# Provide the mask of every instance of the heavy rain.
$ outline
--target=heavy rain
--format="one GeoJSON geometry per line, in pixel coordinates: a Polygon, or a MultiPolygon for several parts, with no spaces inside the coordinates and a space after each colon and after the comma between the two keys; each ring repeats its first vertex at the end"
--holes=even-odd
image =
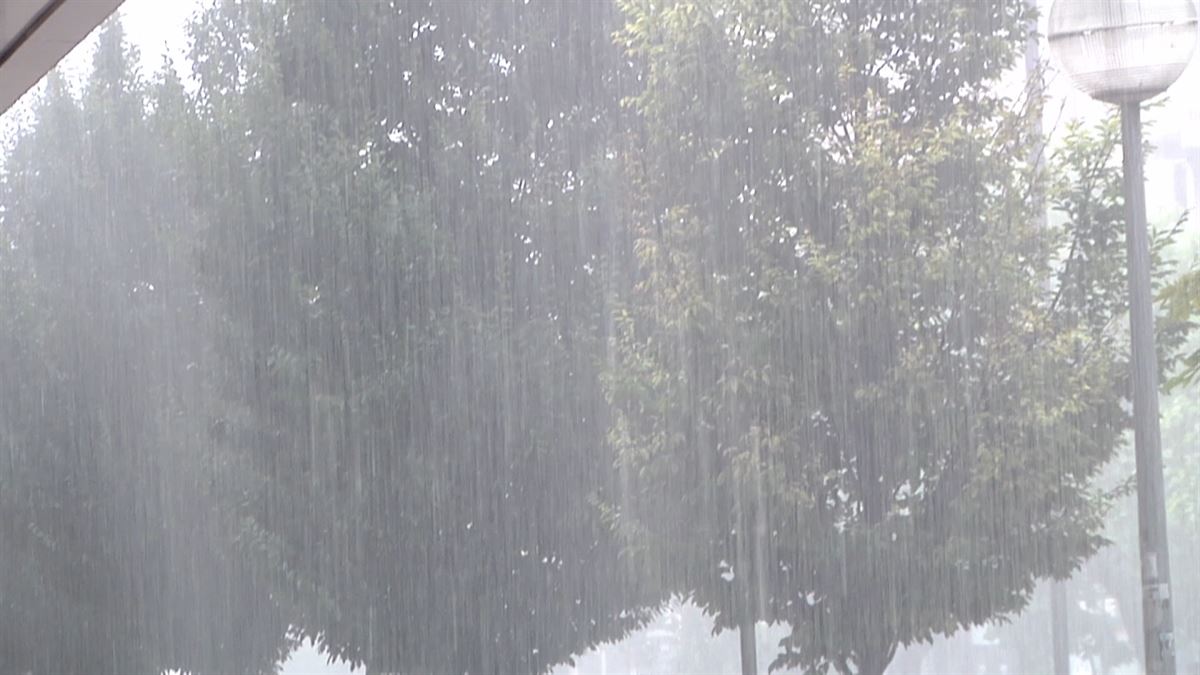
{"type": "Polygon", "coordinates": [[[1195,46],[1196,6],[1185,0],[839,0],[127,0],[0,119],[0,674],[543,674],[1107,675],[1200,673],[1200,231],[1188,214],[1200,204],[1200,65],[1183,70],[1195,46]]]}

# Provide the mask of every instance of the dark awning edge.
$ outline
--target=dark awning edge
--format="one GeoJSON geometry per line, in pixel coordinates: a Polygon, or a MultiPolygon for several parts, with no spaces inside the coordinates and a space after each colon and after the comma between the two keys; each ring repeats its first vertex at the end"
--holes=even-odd
{"type": "Polygon", "coordinates": [[[27,17],[0,12],[0,23],[7,20],[23,22],[21,26],[0,26],[0,35],[12,35],[0,48],[0,112],[5,111],[59,62],[62,58],[120,5],[122,0],[43,0],[27,17]]]}

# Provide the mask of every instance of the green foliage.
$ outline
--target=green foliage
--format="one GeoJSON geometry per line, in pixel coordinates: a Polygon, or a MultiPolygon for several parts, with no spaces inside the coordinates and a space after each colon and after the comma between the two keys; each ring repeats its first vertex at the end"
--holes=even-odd
{"type": "Polygon", "coordinates": [[[1029,119],[1038,106],[1020,107],[993,94],[995,79],[1019,46],[1021,7],[987,3],[898,8],[888,2],[802,8],[755,2],[626,4],[627,25],[617,38],[635,61],[645,88],[627,101],[642,123],[629,158],[638,282],[617,319],[616,364],[605,377],[615,417],[610,435],[631,489],[610,516],[663,584],[695,595],[726,627],[738,623],[739,601],[761,620],[790,622],[794,630],[775,666],[880,672],[897,645],[924,641],[1023,607],[1037,577],[1066,575],[1102,545],[1101,521],[1112,495],[1092,487],[1093,478],[1118,447],[1127,419],[1121,407],[1123,369],[1114,321],[1122,315],[1123,279],[1108,141],[1076,136],[1056,158],[1055,206],[1075,220],[1067,226],[1041,231],[1033,214],[1039,185],[1021,159],[1032,156],[1029,119]],[[960,57],[970,68],[907,70],[913,64],[930,64],[923,36],[885,30],[904,11],[922,11],[932,42],[962,29],[960,57]]]}
{"type": "MultiPolygon", "coordinates": [[[[1180,276],[1161,292],[1159,299],[1166,307],[1168,317],[1191,328],[1195,327],[1200,316],[1200,269],[1196,269],[1180,276]]],[[[1200,380],[1200,349],[1196,349],[1182,358],[1178,368],[1169,382],[1170,387],[1186,386],[1200,380]]]]}

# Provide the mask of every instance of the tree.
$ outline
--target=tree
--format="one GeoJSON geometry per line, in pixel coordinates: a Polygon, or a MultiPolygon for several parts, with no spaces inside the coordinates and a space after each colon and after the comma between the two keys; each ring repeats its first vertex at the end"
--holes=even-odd
{"type": "MultiPolygon", "coordinates": [[[[1122,359],[1109,323],[1120,308],[1089,296],[1078,264],[1055,258],[1074,232],[1036,228],[1029,114],[1039,114],[1038,100],[1009,101],[995,85],[1024,42],[1022,3],[817,3],[803,7],[748,1],[706,3],[622,3],[628,19],[620,38],[637,65],[644,88],[630,101],[641,122],[630,159],[639,281],[621,317],[607,389],[616,411],[611,437],[631,487],[625,504],[611,507],[622,532],[667,585],[695,595],[727,627],[759,619],[793,626],[774,665],[862,673],[882,673],[896,648],[1021,609],[1039,577],[1065,576],[1102,545],[1102,517],[1110,496],[1092,481],[1122,441],[1122,359]]],[[[1112,270],[1086,267],[1109,283],[1112,270]]]]}
{"type": "MultiPolygon", "coordinates": [[[[1194,322],[1194,317],[1200,316],[1200,268],[1183,274],[1164,290],[1161,296],[1171,318],[1177,321],[1194,322]]],[[[1191,384],[1200,378],[1200,350],[1196,350],[1184,357],[1179,370],[1172,378],[1171,385],[1176,386],[1191,384]]]]}
{"type": "Polygon", "coordinates": [[[210,486],[217,457],[200,455],[195,426],[185,402],[198,386],[195,365],[204,361],[195,333],[203,312],[196,302],[186,261],[172,255],[186,212],[176,203],[166,114],[181,89],[167,80],[152,94],[134,66],[138,58],[125,41],[119,20],[108,21],[97,40],[93,70],[77,99],[60,76],[52,75],[35,110],[35,124],[16,134],[3,175],[4,294],[2,423],[4,466],[0,481],[4,544],[0,549],[0,595],[4,603],[0,661],[5,672],[155,672],[178,667],[196,672],[271,671],[287,626],[280,610],[246,572],[254,562],[235,558],[232,539],[210,486]]]}
{"type": "Polygon", "coordinates": [[[659,601],[619,564],[617,543],[591,504],[613,488],[612,458],[603,444],[605,421],[597,372],[604,354],[605,282],[599,272],[613,212],[597,192],[605,178],[604,149],[616,104],[610,81],[609,7],[594,3],[218,3],[193,26],[197,121],[205,136],[193,153],[204,293],[220,311],[220,403],[212,424],[215,441],[253,466],[253,489],[242,510],[247,535],[261,554],[279,562],[278,581],[304,610],[295,623],[335,654],[374,670],[410,672],[536,672],[640,623],[642,603],[659,601]]]}

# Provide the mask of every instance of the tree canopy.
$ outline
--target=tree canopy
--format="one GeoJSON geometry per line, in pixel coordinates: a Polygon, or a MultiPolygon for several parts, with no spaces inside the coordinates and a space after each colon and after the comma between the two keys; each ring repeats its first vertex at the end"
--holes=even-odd
{"type": "Polygon", "coordinates": [[[1108,496],[1091,481],[1117,448],[1127,418],[1121,408],[1122,361],[1109,325],[1122,309],[1105,290],[1124,287],[1122,267],[1092,260],[1085,273],[1056,255],[1065,238],[1084,234],[1039,227],[1029,117],[1041,113],[1035,99],[1005,100],[995,82],[1023,46],[1021,3],[900,7],[894,3],[818,4],[801,9],[751,2],[710,5],[631,3],[624,41],[643,61],[645,89],[631,102],[646,124],[632,178],[643,195],[633,215],[638,282],[623,310],[609,389],[617,414],[612,436],[633,487],[617,518],[665,574],[732,624],[740,600],[754,617],[793,626],[776,665],[881,673],[897,645],[926,640],[1022,607],[1038,577],[1065,576],[1103,543],[1098,533],[1108,496]],[[949,63],[937,42],[957,37],[962,45],[949,63]],[[694,537],[673,535],[682,521],[694,537]]]}

